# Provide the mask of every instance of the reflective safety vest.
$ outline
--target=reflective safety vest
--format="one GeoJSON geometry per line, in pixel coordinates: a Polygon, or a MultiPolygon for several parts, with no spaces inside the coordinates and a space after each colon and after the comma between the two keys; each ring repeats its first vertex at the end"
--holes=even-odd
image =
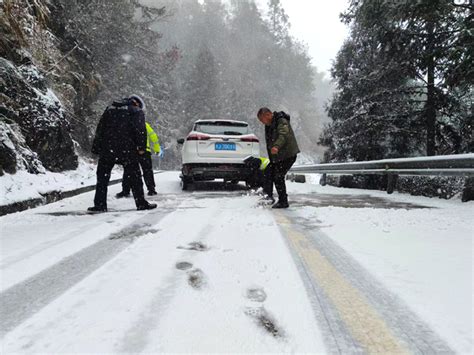
{"type": "Polygon", "coordinates": [[[150,123],[146,122],[147,138],[147,146],[146,150],[151,153],[150,143],[150,139],[153,144],[153,149],[154,153],[158,154],[160,152],[161,148],[159,143],[159,139],[157,135],[149,124],[150,123]]]}
{"type": "Polygon", "coordinates": [[[264,171],[266,169],[270,162],[270,159],[262,157],[259,158],[261,162],[260,167],[259,167],[261,171],[264,171]]]}

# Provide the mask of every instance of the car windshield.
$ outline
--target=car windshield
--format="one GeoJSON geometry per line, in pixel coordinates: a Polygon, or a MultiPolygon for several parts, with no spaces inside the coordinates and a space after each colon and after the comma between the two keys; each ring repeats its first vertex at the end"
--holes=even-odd
{"type": "Polygon", "coordinates": [[[249,133],[248,125],[245,123],[230,122],[224,121],[217,122],[200,122],[195,124],[194,130],[198,132],[215,135],[244,135],[249,133]]]}

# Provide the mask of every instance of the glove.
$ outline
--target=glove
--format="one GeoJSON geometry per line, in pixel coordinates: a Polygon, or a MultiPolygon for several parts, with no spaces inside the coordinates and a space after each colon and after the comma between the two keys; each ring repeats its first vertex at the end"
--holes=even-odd
{"type": "Polygon", "coordinates": [[[159,158],[163,159],[164,155],[164,149],[160,149],[160,152],[158,154],[159,158]]]}

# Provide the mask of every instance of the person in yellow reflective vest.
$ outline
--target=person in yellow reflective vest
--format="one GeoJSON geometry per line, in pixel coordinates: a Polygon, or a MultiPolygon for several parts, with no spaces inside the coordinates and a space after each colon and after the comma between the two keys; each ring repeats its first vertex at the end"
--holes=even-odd
{"type": "Polygon", "coordinates": [[[265,171],[270,162],[270,159],[263,157],[258,158],[260,159],[260,164],[259,168],[261,171],[265,171]]]}
{"type": "MultiPolygon", "coordinates": [[[[153,169],[151,156],[152,152],[158,154],[162,157],[162,152],[158,137],[148,122],[146,122],[147,141],[146,152],[139,157],[139,164],[141,167],[143,174],[143,178],[148,190],[148,196],[157,195],[153,169]]],[[[126,197],[130,196],[130,183],[125,174],[124,175],[122,181],[122,191],[115,195],[118,198],[126,197]]]]}
{"type": "Polygon", "coordinates": [[[263,157],[255,158],[257,157],[249,157],[244,160],[244,163],[251,169],[252,173],[252,178],[249,182],[250,188],[256,189],[262,186],[263,191],[266,196],[265,199],[267,199],[271,202],[274,202],[272,195],[273,184],[267,168],[270,163],[270,159],[263,157]]]}

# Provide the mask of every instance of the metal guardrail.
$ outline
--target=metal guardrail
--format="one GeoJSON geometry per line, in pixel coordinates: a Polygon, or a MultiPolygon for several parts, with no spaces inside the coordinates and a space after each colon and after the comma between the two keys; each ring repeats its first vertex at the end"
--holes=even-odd
{"type": "Polygon", "coordinates": [[[326,175],[330,174],[339,175],[368,174],[377,174],[388,175],[388,183],[387,192],[392,193],[399,175],[420,175],[443,176],[474,176],[474,153],[463,154],[395,159],[388,159],[372,161],[366,161],[343,163],[332,163],[294,166],[290,171],[292,173],[322,173],[321,185],[325,185],[326,179],[326,175]]]}

